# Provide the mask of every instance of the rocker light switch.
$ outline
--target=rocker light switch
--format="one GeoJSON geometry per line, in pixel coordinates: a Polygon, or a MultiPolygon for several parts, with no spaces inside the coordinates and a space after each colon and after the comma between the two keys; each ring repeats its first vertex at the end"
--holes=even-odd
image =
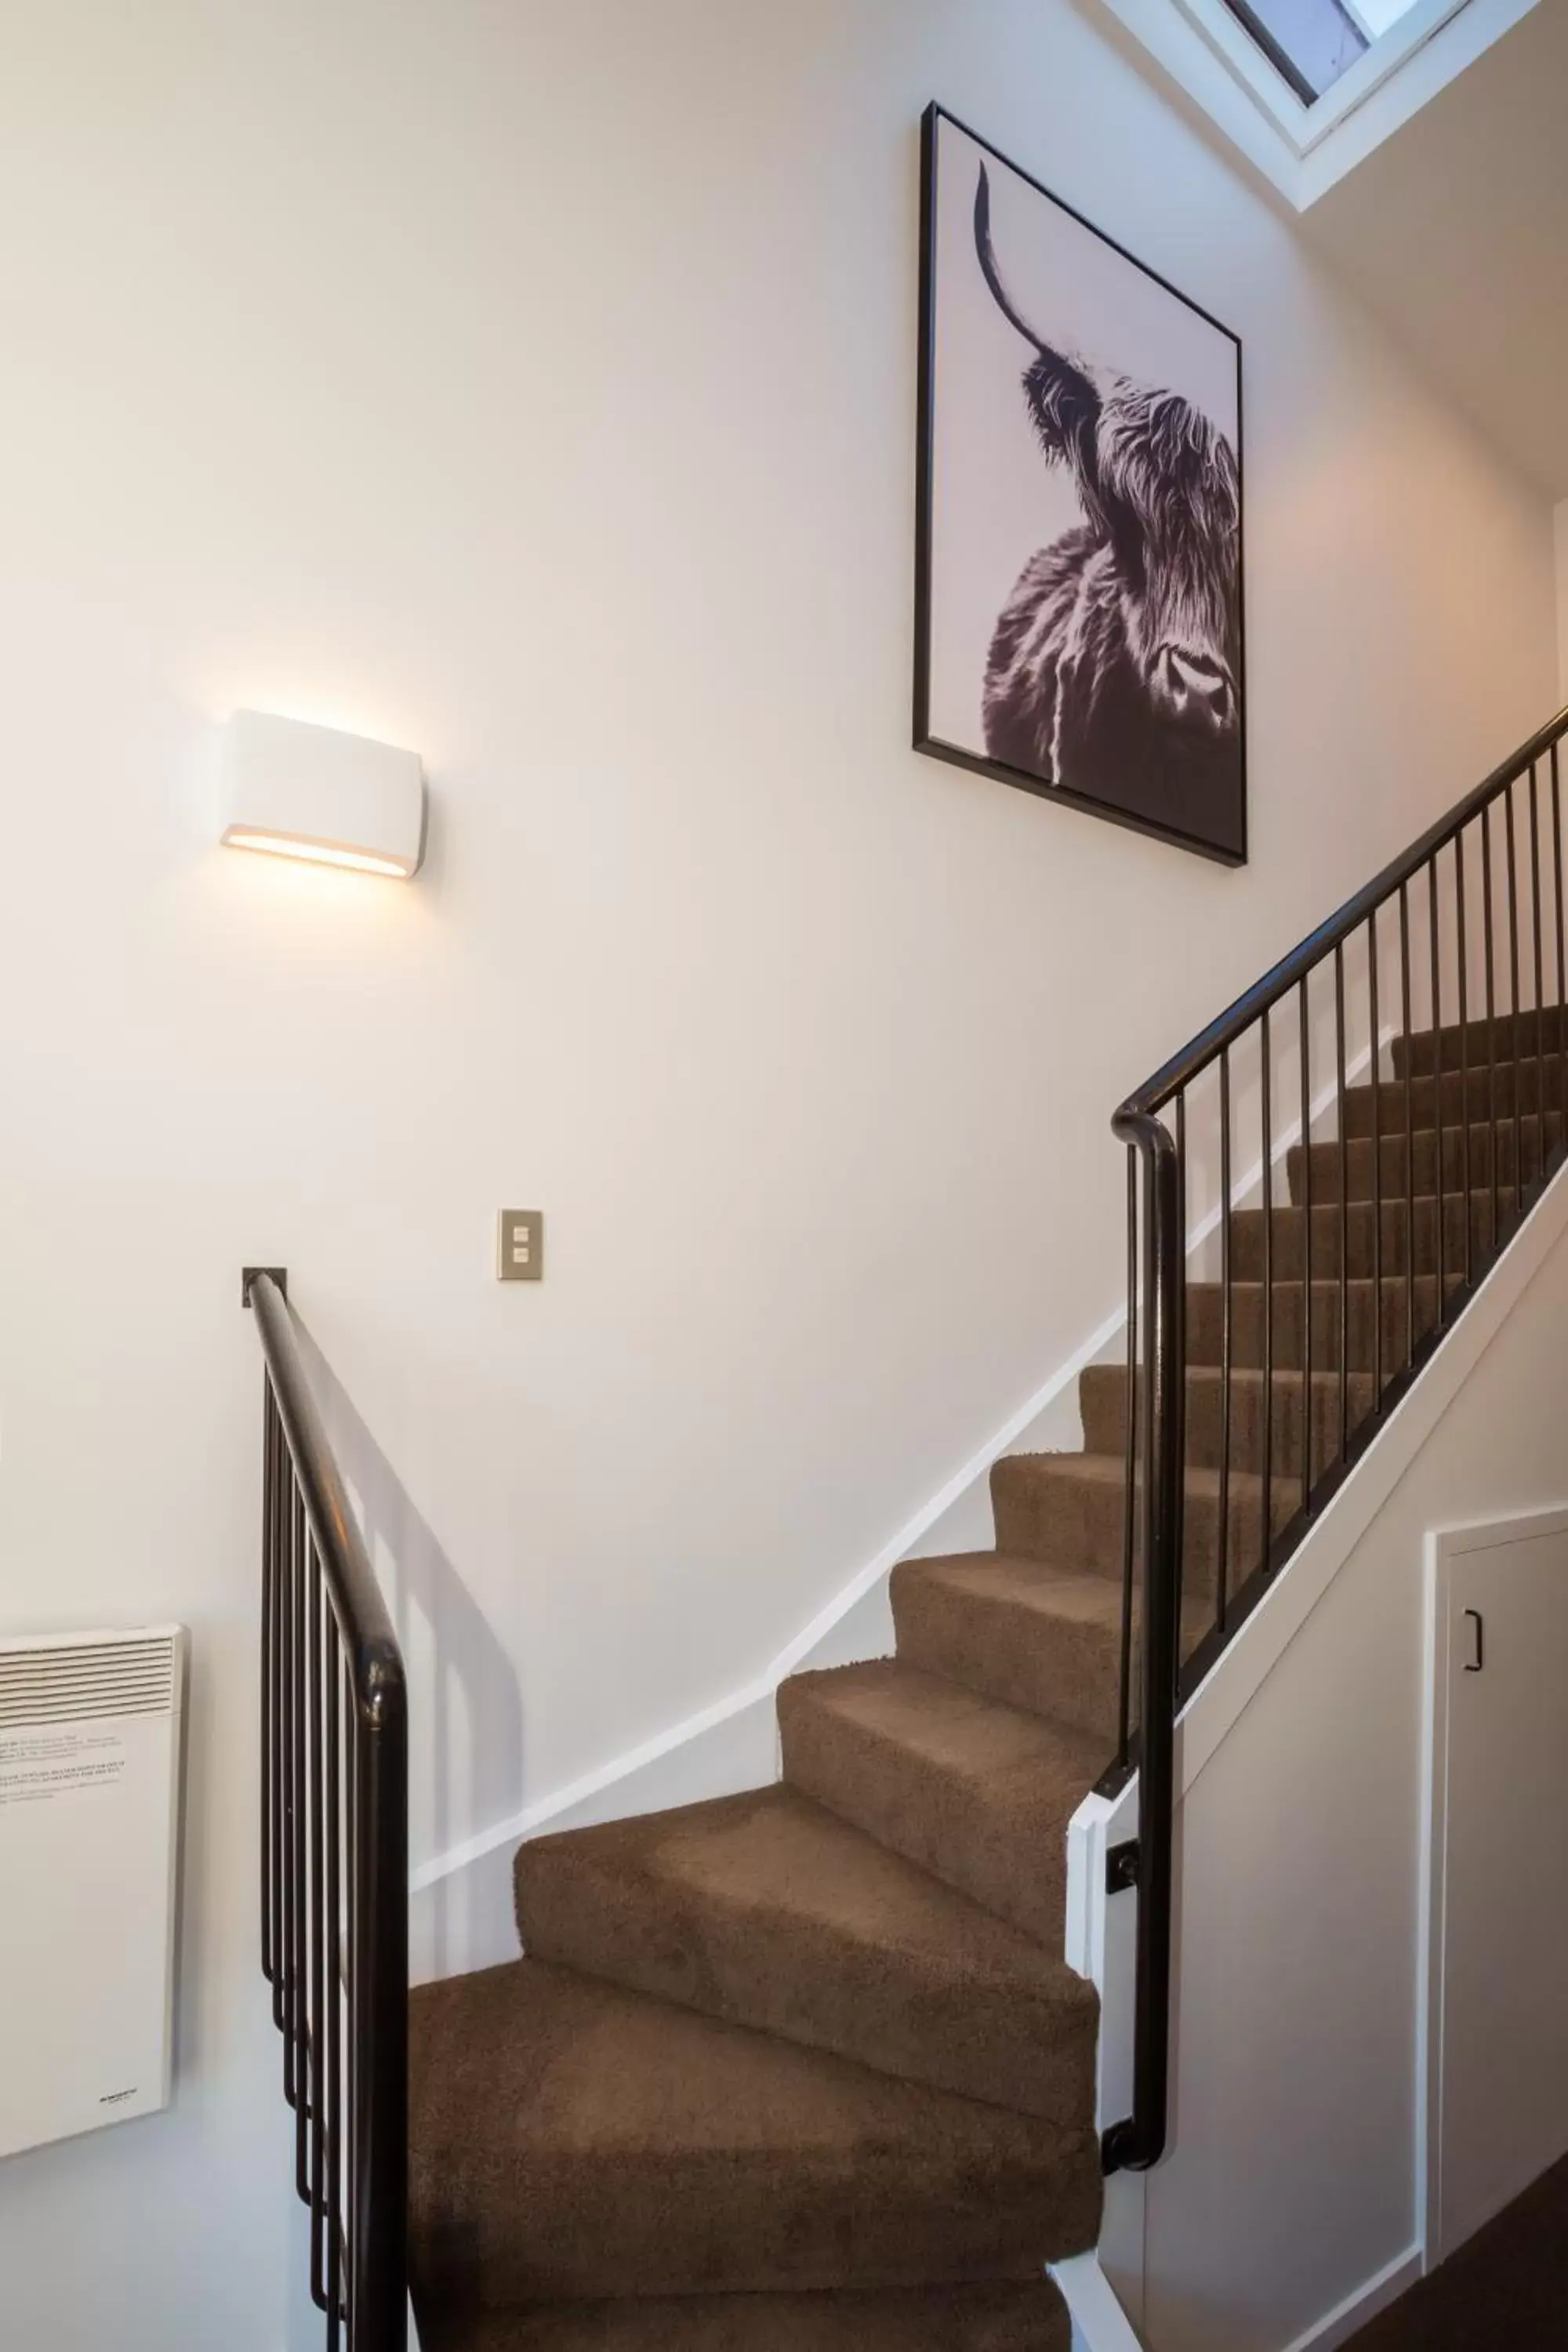
{"type": "Polygon", "coordinates": [[[542,1212],[504,1209],[500,1213],[498,1277],[502,1282],[536,1281],[542,1278],[542,1212]]]}

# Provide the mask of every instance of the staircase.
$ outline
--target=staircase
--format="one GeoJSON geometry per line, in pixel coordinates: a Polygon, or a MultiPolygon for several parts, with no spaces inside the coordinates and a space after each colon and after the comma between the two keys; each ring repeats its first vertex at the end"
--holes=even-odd
{"type": "Polygon", "coordinates": [[[405,2263],[427,2352],[1068,2352],[1072,2327],[1047,2266],[1096,2245],[1104,2172],[1157,2164],[1166,2145],[1173,1939],[1173,1723],[1179,1706],[1274,1580],[1563,1164],[1568,1092],[1568,906],[1558,764],[1565,712],[1279,965],[1117,1111],[1129,1163],[1128,1358],[1081,1374],[1082,1452],[1004,1458],[992,1471],[995,1550],[902,1563],[891,1577],[896,1655],[786,1680],[776,1694],[783,1779],[747,1794],[534,1840],[515,1857],[519,1960],[406,1993],[406,1771],[402,1658],[314,1406],[278,1268],[245,1270],[268,1368],[262,1607],[262,1935],[329,2352],[397,2352],[405,2263]],[[1133,2113],[1096,2131],[1097,1996],[1064,1962],[1068,1824],[1083,1797],[1139,1777],[1133,2113]],[[1217,1221],[1217,1266],[1190,1261],[1193,1164],[1217,1221]],[[1238,1125],[1256,1116],[1258,1160],[1237,1182],[1238,1125]]]}
{"type": "MultiPolygon", "coordinates": [[[[996,1550],[904,1563],[892,1576],[897,1656],[791,1678],[778,1691],[783,1782],[748,1794],[534,1841],[516,1856],[517,1917],[526,1958],[412,1996],[411,2268],[426,2352],[644,2352],[644,2347],[1065,2352],[1071,2331],[1045,2264],[1094,2245],[1101,2189],[1093,2113],[1096,2000],[1063,1962],[1067,1823],[1115,1744],[1121,1679],[1130,1381],[1124,1368],[1093,1366],[1081,1376],[1084,1452],[1002,1459],[993,1473],[996,1550]]],[[[1563,1079],[1554,1024],[1508,1024],[1503,1059],[1462,1075],[1458,1037],[1409,1034],[1394,1047],[1394,1076],[1345,1089],[1344,1138],[1289,1152],[1287,1198],[1232,1216],[1229,1381],[1222,1380],[1224,1288],[1194,1282],[1186,1298],[1184,1649],[1214,1624],[1224,1391],[1229,1390],[1226,1556],[1248,1565],[1263,1557],[1267,1452],[1271,1537],[1298,1511],[1303,1480],[1340,1445],[1341,1372],[1353,1428],[1465,1279],[1464,1193],[1438,1203],[1436,1171],[1457,1191],[1469,1129],[1473,1255],[1562,1138],[1563,1079]],[[1309,1182],[1315,1280],[1302,1282],[1309,1182]],[[1375,1281],[1373,1187],[1383,1194],[1375,1281]]]]}

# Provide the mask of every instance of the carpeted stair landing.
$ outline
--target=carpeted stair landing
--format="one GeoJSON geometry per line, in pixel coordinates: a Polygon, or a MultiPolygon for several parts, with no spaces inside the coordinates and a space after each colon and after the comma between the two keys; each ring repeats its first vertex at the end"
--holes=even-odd
{"type": "MultiPolygon", "coordinates": [[[[416,1992],[412,2018],[412,2271],[425,2352],[1068,2352],[1069,2324],[1044,2265],[1095,2244],[1101,2193],[1093,2107],[1096,1999],[1063,1962],[1067,1823],[1112,1750],[1118,1692],[1127,1381],[1100,1366],[1083,1375],[1084,1453],[1005,1459],[993,1473],[996,1551],[906,1563],[892,1577],[897,1656],[788,1680],[777,1694],[784,1780],[750,1794],[532,1841],[516,1857],[522,1960],[416,1992]]],[[[1352,1423],[1370,1410],[1375,1343],[1387,1378],[1465,1268],[1464,1209],[1435,1193],[1484,1167],[1503,1216],[1562,1129],[1556,1068],[1521,1064],[1519,1132],[1489,1125],[1492,1090],[1511,1109],[1517,1072],[1464,1076],[1419,1039],[1393,1080],[1350,1095],[1344,1217],[1337,1144],[1311,1150],[1312,1286],[1303,1283],[1306,1154],[1290,1156],[1290,1199],[1276,1206],[1267,1294],[1260,1211],[1237,1213],[1226,1545],[1233,1581],[1299,1505],[1301,1475],[1337,1444],[1342,1359],[1352,1423]],[[1261,1371],[1268,1313],[1276,1375],[1266,1496],[1261,1371]],[[1382,1285],[1373,1281],[1373,1149],[1384,1192],[1382,1285]],[[1314,1378],[1301,1376],[1310,1318],[1314,1378]]],[[[1188,1312],[1187,1646],[1197,1638],[1219,1560],[1222,1320],[1217,1290],[1197,1285],[1188,1312]]],[[[1490,1189],[1472,1213],[1472,1245],[1490,1239],[1490,1189]]]]}

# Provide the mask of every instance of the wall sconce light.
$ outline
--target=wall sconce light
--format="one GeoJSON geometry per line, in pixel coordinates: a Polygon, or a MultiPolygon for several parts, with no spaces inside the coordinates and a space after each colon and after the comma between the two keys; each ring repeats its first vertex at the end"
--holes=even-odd
{"type": "Polygon", "coordinates": [[[222,730],[220,773],[220,842],[226,845],[405,879],[416,872],[424,853],[425,793],[419,755],[323,726],[249,711],[233,714],[222,730]]]}

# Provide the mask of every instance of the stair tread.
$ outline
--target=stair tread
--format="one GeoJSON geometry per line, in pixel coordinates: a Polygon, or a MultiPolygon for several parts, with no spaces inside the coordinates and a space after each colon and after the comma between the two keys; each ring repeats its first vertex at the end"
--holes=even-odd
{"type": "MultiPolygon", "coordinates": [[[[1427,1183],[1408,1193],[1403,1181],[1383,1186],[1380,1204],[1385,1213],[1396,1209],[1401,1212],[1413,1203],[1416,1210],[1436,1208],[1440,1199],[1450,1212],[1465,1199],[1463,1184],[1446,1185],[1440,1196],[1435,1184],[1427,1183]]],[[[1276,1199],[1272,1212],[1276,1221],[1305,1214],[1305,1203],[1293,1200],[1276,1199]]],[[[1232,1209],[1232,1231],[1244,1221],[1261,1221],[1268,1212],[1261,1205],[1232,1209]]],[[[1342,1205],[1337,1195],[1331,1199],[1314,1198],[1312,1208],[1314,1217],[1332,1215],[1337,1221],[1342,1205]]],[[[1470,1194],[1474,1203],[1489,1202],[1493,1188],[1490,1181],[1471,1181],[1470,1194]]],[[[1352,1197],[1345,1203],[1353,1218],[1357,1211],[1368,1213],[1374,1204],[1371,1195],[1364,1198],[1352,1197]]],[[[1511,1202],[1514,1188],[1510,1181],[1497,1185],[1500,1201],[1511,1202]]],[[[1373,1279],[1369,1273],[1359,1278],[1373,1279]]]]}
{"type": "MultiPolygon", "coordinates": [[[[1416,1117],[1413,1108],[1409,1131],[1415,1141],[1438,1133],[1461,1137],[1468,1123],[1472,1132],[1484,1132],[1493,1124],[1489,1114],[1477,1112],[1468,1122],[1458,1116],[1442,1118],[1441,1126],[1430,1116],[1416,1117]]],[[[1529,1057],[1517,1067],[1524,1074],[1525,1083],[1520,1110],[1521,1126],[1527,1126],[1539,1116],[1532,1091],[1536,1064],[1529,1057]]],[[[1397,1092],[1403,1101],[1405,1081],[1386,1078],[1377,1091],[1381,1097],[1397,1092]]],[[[1403,1141],[1406,1132],[1403,1116],[1396,1129],[1384,1131],[1384,1142],[1403,1141]]],[[[1506,1111],[1500,1106],[1496,1124],[1511,1128],[1515,1118],[1511,1104],[1506,1111]]],[[[1560,1117],[1559,1106],[1543,1100],[1542,1109],[1549,1122],[1555,1124],[1560,1117]]],[[[1347,1101],[1357,1095],[1370,1098],[1373,1091],[1369,1084],[1346,1088],[1347,1101]]],[[[1314,1149],[1338,1149],[1337,1138],[1314,1141],[1314,1149]]],[[[1483,1065],[1479,1075],[1489,1085],[1489,1066],[1483,1065]]],[[[1351,1140],[1370,1142],[1370,1135],[1350,1137],[1351,1140]]],[[[1295,1152],[1302,1149],[1299,1140],[1289,1148],[1295,1152]]],[[[1505,1065],[1498,1065],[1498,1076],[1500,1081],[1505,1065]]],[[[1472,1064],[1471,1079],[1479,1075],[1472,1064]]],[[[1418,1078],[1415,1083],[1418,1086],[1426,1082],[1418,1078]]]]}
{"type": "Polygon", "coordinates": [[[703,2011],[841,2053],[900,2076],[1086,2126],[1091,2106],[1096,2004],[1091,1989],[1054,1953],[786,1784],[534,1840],[520,1849],[516,1868],[519,1924],[527,1950],[703,2011]]]}
{"type": "Polygon", "coordinates": [[[532,1958],[417,1989],[410,1999],[411,2261],[417,2299],[513,2307],[555,2299],[1022,2279],[1095,2240],[1100,2203],[1098,2151],[1092,2129],[1076,2135],[1011,2110],[889,2078],[841,2057],[720,2021],[532,1958]]]}
{"type": "MultiPolygon", "coordinates": [[[[1124,1444],[1112,1453],[1047,1453],[1005,1456],[994,1465],[991,1483],[998,1540],[1011,1552],[1038,1559],[1060,1570],[1098,1575],[1119,1591],[1124,1567],[1126,1465],[1124,1444]]],[[[1225,1559],[1230,1590],[1258,1562],[1266,1512],[1264,1482],[1258,1473],[1233,1463],[1225,1484],[1216,1466],[1188,1462],[1184,1474],[1184,1575],[1189,1601],[1215,1588],[1219,1573],[1223,1515],[1225,1559]]],[[[1300,1481],[1277,1462],[1270,1480],[1267,1516],[1275,1533],[1287,1523],[1300,1502],[1300,1481]]]]}
{"type": "MultiPolygon", "coordinates": [[[[1233,1363],[1228,1375],[1232,1385],[1261,1390],[1267,1378],[1275,1390],[1301,1390],[1310,1382],[1312,1390],[1337,1394],[1342,1381],[1338,1368],[1313,1369],[1309,1376],[1305,1368],[1277,1363],[1267,1376],[1263,1367],[1233,1363]]],[[[1124,1393],[1128,1372],[1124,1365],[1099,1365],[1088,1367],[1080,1377],[1083,1381],[1102,1391],[1124,1393]]],[[[1226,1376],[1221,1365],[1189,1360],[1184,1370],[1188,1385],[1223,1385],[1226,1376]]],[[[1364,1382],[1369,1374],[1353,1366],[1349,1370],[1350,1383],[1364,1382]]],[[[1114,1459],[1114,1455],[1094,1457],[1114,1459]]]]}
{"type": "Polygon", "coordinates": [[[978,1551],[963,1554],[930,1556],[902,1562],[894,1571],[895,1581],[907,1588],[931,1584],[1021,1610],[1043,1621],[1121,1624],[1121,1588],[1103,1577],[1058,1570],[1031,1557],[998,1551],[978,1551]]]}
{"type": "MultiPolygon", "coordinates": [[[[1004,1479],[1038,1479],[1050,1486],[1080,1486],[1092,1494],[1122,1494],[1126,1489],[1126,1454],[1005,1454],[991,1475],[1004,1475],[1004,1479]]],[[[1210,1465],[1188,1462],[1183,1481],[1189,1503],[1216,1503],[1220,1498],[1220,1473],[1210,1465]]],[[[1229,1474],[1229,1498],[1262,1499],[1262,1472],[1237,1469],[1229,1474]]],[[[1100,1576],[1121,1576],[1121,1551],[1103,1564],[1100,1576]]],[[[1279,1476],[1272,1483],[1279,1490],[1289,1486],[1289,1480],[1279,1476]]],[[[1208,1364],[1190,1364],[1190,1371],[1208,1371],[1208,1364]]]]}
{"type": "MultiPolygon", "coordinates": [[[[994,1552],[927,1557],[901,1563],[894,1576],[908,1587],[935,1586],[963,1598],[1006,1608],[1037,1622],[1043,1631],[1067,1626],[1085,1626],[1121,1632],[1122,1587],[1117,1580],[1097,1573],[1058,1570],[1035,1558],[994,1552]]],[[[1194,1623],[1208,1622],[1211,1612],[1197,1603],[1187,1612],[1194,1623]]]]}
{"type": "Polygon", "coordinates": [[[885,1739],[907,1747],[965,1777],[1026,1774],[1045,1776],[1071,1811],[1105,1762],[1099,1741],[1043,1717],[983,1697],[952,1682],[891,1658],[796,1675],[781,1687],[780,1700],[806,1701],[852,1718],[885,1739]]]}
{"type": "Polygon", "coordinates": [[[1385,1076],[1375,1092],[1367,1081],[1346,1088],[1346,1127],[1353,1136],[1371,1137],[1373,1114],[1384,1135],[1404,1133],[1407,1084],[1410,1090],[1411,1123],[1416,1131],[1432,1129],[1435,1111],[1448,1125],[1462,1127],[1461,1103],[1485,1124],[1495,1097],[1500,1116],[1511,1117],[1513,1094],[1532,1106],[1538,1079],[1547,1108],[1561,1108],[1563,1093],[1564,1065],[1550,1050],[1542,1061],[1530,1054],[1518,1063],[1509,1058],[1489,1063],[1485,1053],[1471,1056],[1468,1075],[1456,1065],[1446,1071],[1440,1083],[1431,1073],[1410,1079],[1385,1076]]]}
{"type": "Polygon", "coordinates": [[[1560,1056],[1563,1044],[1563,1010],[1550,1003],[1540,1010],[1531,1006],[1468,1016],[1463,1024],[1457,1022],[1394,1038],[1391,1053],[1397,1076],[1411,1068],[1416,1076],[1429,1074],[1436,1064],[1445,1072],[1458,1068],[1464,1056],[1473,1065],[1479,1056],[1483,1060],[1500,1045],[1524,1066],[1560,1056]]]}
{"type": "Polygon", "coordinates": [[[500,2313],[442,2309],[419,2313],[424,2352],[1069,2352],[1072,2324],[1058,2290],[1047,2277],[1025,2283],[979,2286],[739,2295],[717,2294],[675,2298],[627,2298],[500,2313]]]}
{"type": "MultiPolygon", "coordinates": [[[[1022,1474],[1047,1481],[1079,1485],[1099,1490],[1124,1491],[1126,1473],[1123,1453],[1040,1452],[1003,1456],[994,1467],[1015,1475],[1022,1474]]],[[[1188,1497],[1218,1501],[1221,1476],[1216,1468],[1188,1465],[1184,1477],[1188,1497]]],[[[1260,1496],[1263,1483],[1260,1474],[1231,1469],[1228,1484],[1233,1495],[1241,1492],[1260,1496]]],[[[1210,1367],[1188,1367],[1189,1370],[1205,1370],[1210,1367]]],[[[1288,1483],[1276,1479],[1277,1486],[1288,1483]]]]}
{"type": "MultiPolygon", "coordinates": [[[[1343,1287],[1353,1297],[1371,1294],[1375,1283],[1372,1274],[1351,1274],[1342,1286],[1338,1274],[1323,1274],[1315,1269],[1310,1287],[1315,1297],[1331,1296],[1337,1298],[1343,1287]]],[[[1185,1286],[1188,1300],[1202,1294],[1223,1295],[1224,1286],[1217,1280],[1194,1279],[1185,1286]]],[[[1234,1294],[1262,1294],[1266,1287],[1259,1277],[1237,1276],[1230,1286],[1234,1294]]],[[[1271,1286],[1275,1293],[1300,1293],[1305,1285],[1300,1273],[1277,1277],[1271,1286]]],[[[1383,1290],[1405,1297],[1405,1274],[1384,1272],[1381,1277],[1383,1290]]],[[[1462,1286],[1462,1276],[1452,1273],[1445,1276],[1447,1289],[1452,1291],[1462,1286]]],[[[1435,1282],[1433,1272],[1416,1274],[1416,1287],[1435,1282]]],[[[1314,1211],[1326,1204],[1314,1203],[1314,1211]]]]}
{"type": "Polygon", "coordinates": [[[777,1695],[785,1779],[1025,1932],[1058,1948],[1065,1927],[1066,1833],[1068,1821],[1108,1760],[1105,1738],[1005,1705],[896,1658],[792,1676],[777,1695]]]}
{"type": "MultiPolygon", "coordinates": [[[[891,1596],[900,1655],[984,1696],[1096,1737],[1108,1755],[1116,1738],[1119,1717],[1121,1638],[1121,1581],[1091,1570],[1062,1570],[1041,1559],[988,1552],[928,1558],[901,1563],[893,1572],[891,1596]]],[[[1182,1655],[1189,1655],[1206,1632],[1213,1612],[1193,1601],[1184,1609],[1182,1655]]]]}

